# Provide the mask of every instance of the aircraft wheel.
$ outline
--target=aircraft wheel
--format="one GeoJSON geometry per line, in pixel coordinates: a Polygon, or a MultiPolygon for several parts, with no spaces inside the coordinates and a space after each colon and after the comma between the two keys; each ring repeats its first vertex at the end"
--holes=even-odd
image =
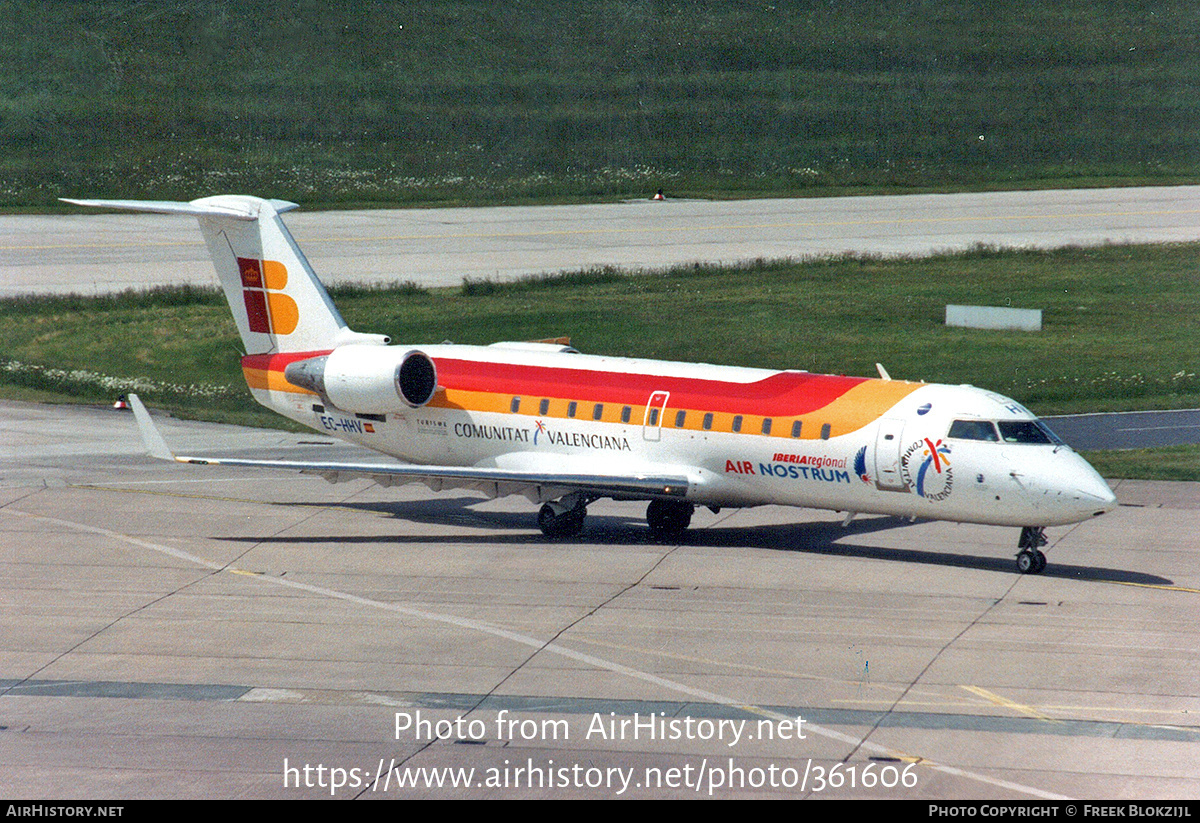
{"type": "Polygon", "coordinates": [[[1017,568],[1020,573],[1025,574],[1039,574],[1045,569],[1047,562],[1045,555],[1041,551],[1023,550],[1017,556],[1017,568]]]}
{"type": "Polygon", "coordinates": [[[683,501],[678,501],[655,499],[649,503],[646,515],[648,525],[653,536],[657,538],[679,534],[688,528],[695,508],[693,504],[683,501]]]}
{"type": "Polygon", "coordinates": [[[558,513],[551,504],[544,504],[539,511],[538,522],[539,527],[545,536],[555,538],[577,536],[582,530],[587,509],[582,505],[558,513]]]}
{"type": "Polygon", "coordinates": [[[571,511],[565,516],[564,529],[564,536],[576,536],[580,534],[583,528],[586,512],[585,508],[582,506],[571,511]]]}

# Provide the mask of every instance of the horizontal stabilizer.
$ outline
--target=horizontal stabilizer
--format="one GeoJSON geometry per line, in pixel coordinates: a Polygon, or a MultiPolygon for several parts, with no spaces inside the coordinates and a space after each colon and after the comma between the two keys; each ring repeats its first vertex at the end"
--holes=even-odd
{"type": "MultiPolygon", "coordinates": [[[[188,202],[182,201],[119,200],[59,198],[64,202],[82,206],[164,214],[182,214],[200,217],[216,217],[249,220],[258,219],[257,198],[243,198],[235,196],[218,196],[188,202]]],[[[267,200],[278,214],[299,208],[298,204],[280,200],[267,200]]]]}

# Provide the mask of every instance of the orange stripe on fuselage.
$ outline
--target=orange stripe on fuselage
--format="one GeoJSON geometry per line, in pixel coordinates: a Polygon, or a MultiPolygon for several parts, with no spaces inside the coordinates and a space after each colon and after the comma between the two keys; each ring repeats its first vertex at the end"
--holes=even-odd
{"type": "MultiPolygon", "coordinates": [[[[455,409],[470,412],[511,414],[513,399],[517,398],[520,415],[621,424],[640,425],[646,420],[647,403],[654,392],[670,392],[669,403],[662,413],[661,427],[732,432],[735,417],[742,417],[739,433],[761,435],[764,417],[772,420],[771,436],[791,439],[794,422],[801,421],[800,439],[820,439],[824,425],[828,425],[827,438],[849,433],[870,424],[922,384],[799,372],[778,372],[760,380],[746,382],[484,362],[435,357],[440,390],[428,405],[432,408],[455,409]],[[685,411],[684,425],[675,426],[677,412],[685,411]],[[623,408],[630,407],[629,421],[622,420],[623,408]],[[546,413],[540,413],[541,400],[549,401],[546,413]],[[602,405],[600,418],[593,417],[596,404],[602,405]],[[712,413],[711,425],[704,427],[705,415],[712,413]],[[570,403],[575,402],[575,414],[569,414],[570,403]]],[[[284,368],[293,362],[323,355],[328,351],[246,356],[241,361],[248,385],[252,388],[312,395],[284,379],[284,368]]]]}
{"type": "Polygon", "coordinates": [[[244,377],[250,388],[292,393],[306,394],[316,396],[313,392],[290,383],[284,378],[284,371],[290,363],[330,354],[330,351],[318,351],[281,354],[246,355],[241,360],[244,377]]]}

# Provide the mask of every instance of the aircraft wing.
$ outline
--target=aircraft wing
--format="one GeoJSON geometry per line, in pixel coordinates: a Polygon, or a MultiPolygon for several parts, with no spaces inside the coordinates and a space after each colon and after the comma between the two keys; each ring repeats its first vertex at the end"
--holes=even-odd
{"type": "Polygon", "coordinates": [[[437,491],[449,488],[464,488],[478,491],[490,497],[521,493],[535,503],[557,499],[570,492],[581,491],[607,497],[644,499],[653,498],[685,498],[691,481],[683,474],[654,474],[633,472],[628,474],[515,470],[496,468],[416,465],[395,463],[351,463],[263,460],[174,455],[153,423],[144,405],[136,395],[130,394],[128,399],[147,450],[152,457],[188,464],[236,466],[299,471],[303,473],[316,474],[333,483],[359,479],[369,479],[383,486],[420,482],[437,491]]]}

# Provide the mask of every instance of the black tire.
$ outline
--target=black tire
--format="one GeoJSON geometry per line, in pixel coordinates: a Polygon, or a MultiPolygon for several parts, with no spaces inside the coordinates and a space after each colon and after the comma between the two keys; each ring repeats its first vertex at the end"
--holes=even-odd
{"type": "Polygon", "coordinates": [[[537,520],[540,530],[547,536],[554,536],[553,533],[557,524],[558,518],[553,509],[549,504],[544,504],[539,511],[537,520]]]}
{"type": "Polygon", "coordinates": [[[569,537],[578,535],[582,530],[586,513],[586,508],[581,506],[558,515],[550,504],[544,504],[538,512],[538,525],[545,536],[553,538],[569,537]]]}
{"type": "Polygon", "coordinates": [[[1032,574],[1037,573],[1037,559],[1034,553],[1028,550],[1022,550],[1017,556],[1016,562],[1018,571],[1022,574],[1032,574]]]}
{"type": "Polygon", "coordinates": [[[684,501],[678,501],[655,499],[649,503],[646,515],[648,525],[653,536],[657,538],[678,535],[687,529],[690,524],[694,509],[694,505],[684,501]]]}
{"type": "Polygon", "coordinates": [[[583,528],[586,511],[581,507],[569,512],[561,516],[563,528],[560,536],[568,536],[572,537],[580,534],[583,528]]]}

